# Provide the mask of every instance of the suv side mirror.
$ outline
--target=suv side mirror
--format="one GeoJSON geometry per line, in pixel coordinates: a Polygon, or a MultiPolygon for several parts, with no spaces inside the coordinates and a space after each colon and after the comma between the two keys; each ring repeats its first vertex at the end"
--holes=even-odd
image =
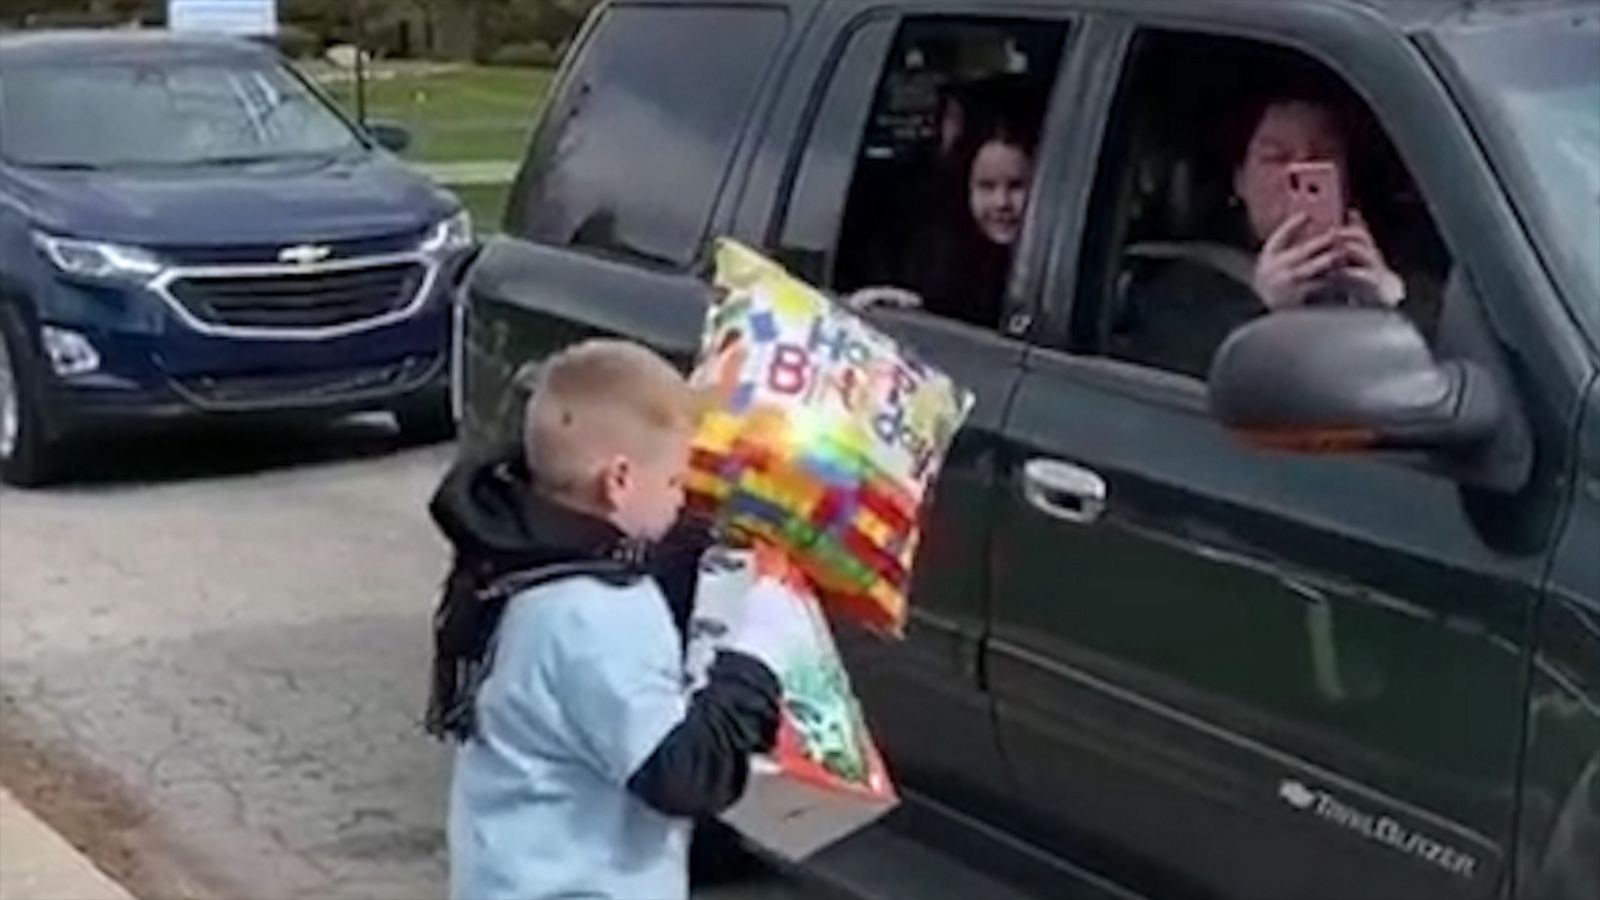
{"type": "Polygon", "coordinates": [[[1308,453],[1333,453],[1375,450],[1422,450],[1472,456],[1488,449],[1502,424],[1503,404],[1493,377],[1472,362],[1436,362],[1425,340],[1406,318],[1392,311],[1356,309],[1302,309],[1265,315],[1231,334],[1215,357],[1209,379],[1210,405],[1214,418],[1247,442],[1271,448],[1308,453]]]}
{"type": "Polygon", "coordinates": [[[380,146],[389,151],[396,154],[402,153],[411,145],[412,135],[406,127],[398,123],[380,120],[374,120],[366,123],[365,128],[370,137],[380,146]]]}

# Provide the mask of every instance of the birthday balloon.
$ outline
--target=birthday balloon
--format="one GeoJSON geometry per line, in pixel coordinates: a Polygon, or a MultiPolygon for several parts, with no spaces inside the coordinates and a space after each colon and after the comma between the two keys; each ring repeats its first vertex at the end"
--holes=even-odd
{"type": "Polygon", "coordinates": [[[688,487],[691,501],[738,534],[776,544],[813,580],[825,605],[872,627],[897,634],[904,628],[911,569],[919,535],[919,511],[953,437],[972,405],[972,395],[894,340],[751,249],[726,239],[718,244],[716,259],[717,298],[708,313],[702,349],[691,381],[710,398],[696,438],[688,487]]]}

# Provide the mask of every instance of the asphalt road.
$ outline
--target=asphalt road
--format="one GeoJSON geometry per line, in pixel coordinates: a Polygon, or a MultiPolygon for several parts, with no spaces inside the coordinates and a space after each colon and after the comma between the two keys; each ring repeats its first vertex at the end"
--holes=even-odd
{"type": "MultiPolygon", "coordinates": [[[[441,896],[445,876],[442,812],[449,757],[417,728],[426,680],[428,619],[447,555],[424,516],[425,501],[450,458],[450,447],[402,448],[381,418],[334,427],[193,433],[103,444],[84,460],[84,476],[69,487],[40,492],[0,491],[0,777],[69,837],[146,894],[256,898],[420,898],[441,896]]],[[[768,877],[701,895],[709,900],[797,900],[804,892],[768,877]]]]}

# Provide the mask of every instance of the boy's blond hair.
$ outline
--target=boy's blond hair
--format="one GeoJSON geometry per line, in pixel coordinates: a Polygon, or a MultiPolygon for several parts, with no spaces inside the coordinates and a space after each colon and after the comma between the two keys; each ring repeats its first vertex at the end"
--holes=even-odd
{"type": "Polygon", "coordinates": [[[680,373],[663,358],[643,345],[620,340],[594,339],[571,346],[550,357],[539,369],[525,413],[523,449],[537,489],[557,495],[580,493],[590,487],[608,459],[619,455],[637,459],[652,457],[673,433],[693,429],[697,411],[695,396],[680,373]]]}

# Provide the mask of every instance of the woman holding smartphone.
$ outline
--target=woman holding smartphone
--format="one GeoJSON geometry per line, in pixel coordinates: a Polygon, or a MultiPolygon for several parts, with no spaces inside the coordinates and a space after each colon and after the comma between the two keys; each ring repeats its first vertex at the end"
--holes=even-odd
{"type": "Polygon", "coordinates": [[[1405,297],[1405,283],[1386,262],[1360,212],[1348,206],[1348,148],[1334,107],[1313,100],[1283,99],[1266,102],[1234,171],[1234,195],[1243,206],[1252,235],[1260,245],[1253,269],[1252,285],[1264,306],[1273,310],[1301,305],[1321,291],[1338,292],[1346,303],[1398,306],[1405,297]]]}
{"type": "Polygon", "coordinates": [[[1232,193],[1227,218],[1211,240],[1137,243],[1123,251],[1130,265],[1117,321],[1113,323],[1112,355],[1205,379],[1214,352],[1231,332],[1261,314],[1313,304],[1397,307],[1406,300],[1406,283],[1387,262],[1360,211],[1349,204],[1349,144],[1340,105],[1329,92],[1309,91],[1265,96],[1241,108],[1229,157],[1232,193]]]}

